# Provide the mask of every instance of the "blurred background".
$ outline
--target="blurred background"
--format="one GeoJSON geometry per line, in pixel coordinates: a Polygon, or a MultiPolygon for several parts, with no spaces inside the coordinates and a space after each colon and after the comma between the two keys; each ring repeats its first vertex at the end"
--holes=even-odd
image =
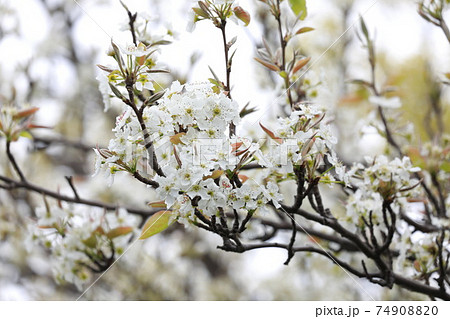
{"type": "MultiPolygon", "coordinates": [[[[107,54],[112,39],[124,45],[133,43],[130,34],[125,29],[129,18],[118,0],[0,0],[0,105],[30,105],[40,107],[33,122],[53,128],[34,130],[34,141],[23,138],[12,145],[12,150],[29,180],[50,189],[71,193],[63,176],[73,176],[81,196],[132,207],[146,208],[146,203],[155,199],[152,191],[126,175],[118,175],[115,184],[109,189],[102,175],[94,177],[94,145],[106,146],[113,135],[111,131],[123,107],[115,100],[106,112],[96,77],[101,73],[95,64],[112,64],[107,54]]],[[[312,59],[311,68],[303,79],[308,97],[326,108],[339,142],[336,150],[346,162],[360,161],[364,155],[382,154],[386,148],[384,140],[370,124],[372,108],[367,100],[368,92],[349,82],[353,79],[368,79],[370,71],[366,52],[357,38],[358,19],[361,14],[374,37],[377,54],[377,80],[380,86],[394,86],[403,106],[389,115],[397,131],[411,146],[429,140],[429,128],[449,121],[449,90],[443,90],[439,83],[450,69],[450,46],[441,30],[423,20],[417,13],[417,0],[309,0],[308,17],[298,25],[316,29],[297,38],[291,45],[312,59]],[[443,103],[441,118],[431,116],[430,109],[436,99],[443,103]]],[[[178,226],[133,246],[84,296],[91,300],[366,300],[371,298],[397,300],[424,298],[399,289],[388,290],[351,277],[319,255],[298,254],[289,266],[284,266],[286,251],[267,249],[239,254],[228,253],[216,249],[220,239],[198,230],[178,226]],[[365,292],[353,281],[358,280],[365,292]]],[[[71,285],[58,285],[54,282],[47,249],[29,244],[28,225],[34,220],[34,208],[42,203],[42,198],[20,190],[11,192],[0,189],[0,300],[74,300],[81,294],[71,285]]],[[[164,0],[123,0],[131,11],[151,17],[151,36],[173,41],[158,52],[158,65],[170,70],[172,74],[154,76],[155,82],[165,88],[173,81],[204,81],[211,76],[208,65],[223,79],[224,72],[220,31],[206,21],[192,25],[194,1],[164,0]]],[[[284,101],[281,83],[253,60],[264,36],[276,48],[275,22],[258,1],[240,0],[238,4],[251,13],[252,21],[247,28],[230,23],[228,37],[237,36],[237,49],[231,77],[233,97],[242,108],[248,101],[257,111],[244,119],[237,134],[264,135],[256,123],[273,121],[280,112],[280,106],[284,101]]],[[[4,140],[0,138],[0,171],[3,176],[15,176],[6,159],[4,140]]],[[[331,194],[326,205],[340,209],[342,205],[331,194]]]]}

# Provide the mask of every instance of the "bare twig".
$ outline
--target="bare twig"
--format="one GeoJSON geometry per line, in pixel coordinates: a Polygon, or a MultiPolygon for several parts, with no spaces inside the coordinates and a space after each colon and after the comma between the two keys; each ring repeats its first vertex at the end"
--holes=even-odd
{"type": "Polygon", "coordinates": [[[73,192],[76,199],[80,199],[80,198],[76,189],[73,183],[73,176],[65,176],[65,178],[67,181],[73,192]]]}
{"type": "Polygon", "coordinates": [[[10,147],[11,142],[8,139],[6,142],[6,151],[8,158],[17,174],[18,174],[22,182],[25,182],[26,180],[24,175],[18,165],[14,157],[11,152],[10,147]]]}
{"type": "MultiPolygon", "coordinates": [[[[24,189],[44,195],[66,202],[81,204],[94,207],[99,207],[103,208],[107,210],[116,210],[119,206],[117,205],[105,203],[97,201],[83,199],[69,196],[63,195],[57,192],[52,191],[25,181],[17,181],[4,176],[0,176],[0,180],[4,182],[10,190],[15,189],[24,189]]],[[[129,213],[139,215],[145,217],[153,215],[157,211],[150,211],[125,207],[124,207],[129,213]]]]}

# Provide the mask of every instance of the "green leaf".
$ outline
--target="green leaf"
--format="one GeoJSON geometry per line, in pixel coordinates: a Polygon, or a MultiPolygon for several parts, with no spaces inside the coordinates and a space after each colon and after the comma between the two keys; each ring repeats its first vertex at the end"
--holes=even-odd
{"type": "Polygon", "coordinates": [[[295,33],[296,35],[305,33],[310,32],[314,30],[314,28],[310,27],[303,27],[301,28],[295,33]]]}
{"type": "Polygon", "coordinates": [[[105,235],[110,239],[112,239],[121,236],[126,235],[132,232],[133,230],[133,228],[131,227],[127,227],[123,226],[121,227],[117,227],[113,229],[112,229],[105,235]]]}
{"type": "Polygon", "coordinates": [[[284,71],[280,71],[279,74],[282,78],[287,79],[288,78],[288,74],[284,71]]]}
{"type": "Polygon", "coordinates": [[[19,136],[30,139],[33,139],[33,136],[27,131],[22,131],[19,136]]]}
{"type": "Polygon", "coordinates": [[[158,100],[164,96],[165,92],[166,91],[161,91],[152,95],[146,99],[144,103],[146,106],[154,103],[158,100]]]}
{"type": "Polygon", "coordinates": [[[124,100],[125,99],[123,95],[121,93],[115,86],[110,83],[108,83],[111,89],[115,96],[119,98],[120,99],[124,100]]]}
{"type": "Polygon", "coordinates": [[[195,7],[193,8],[192,8],[195,13],[200,17],[204,18],[205,19],[209,19],[210,17],[205,11],[200,8],[195,7]]]}
{"type": "Polygon", "coordinates": [[[149,206],[156,208],[167,208],[167,207],[164,200],[160,201],[148,203],[149,206]]]}
{"type": "Polygon", "coordinates": [[[306,18],[307,14],[306,0],[289,0],[289,3],[292,10],[297,17],[298,15],[300,20],[304,20],[306,18]]]}
{"type": "Polygon", "coordinates": [[[145,239],[150,237],[163,231],[169,227],[175,220],[171,220],[172,212],[173,211],[165,210],[164,211],[160,211],[151,216],[146,222],[143,228],[141,235],[138,239],[145,239]]]}
{"type": "Polygon", "coordinates": [[[366,25],[361,15],[360,19],[360,23],[361,29],[366,39],[369,40],[369,33],[366,25]]]}
{"type": "Polygon", "coordinates": [[[98,242],[97,238],[94,232],[91,236],[86,239],[82,240],[83,244],[90,248],[95,248],[98,242]]]}

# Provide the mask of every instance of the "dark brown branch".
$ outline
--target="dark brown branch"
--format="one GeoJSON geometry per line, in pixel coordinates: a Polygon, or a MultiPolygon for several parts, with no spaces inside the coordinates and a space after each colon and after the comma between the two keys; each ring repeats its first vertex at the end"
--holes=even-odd
{"type": "Polygon", "coordinates": [[[419,231],[425,233],[429,233],[438,231],[439,229],[438,227],[431,224],[424,224],[416,221],[411,218],[403,211],[401,211],[400,215],[402,219],[419,231]]]}
{"type": "Polygon", "coordinates": [[[385,131],[387,140],[390,145],[395,148],[400,156],[403,156],[403,153],[400,147],[394,139],[389,127],[385,116],[381,106],[378,106],[378,113],[382,121],[385,131]]]}
{"type": "Polygon", "coordinates": [[[396,229],[395,225],[396,221],[396,216],[390,205],[390,204],[385,201],[383,203],[383,215],[385,226],[387,227],[388,231],[387,237],[385,239],[384,243],[378,248],[377,252],[381,254],[387,250],[392,242],[393,237],[396,229]],[[386,211],[389,211],[390,221],[388,221],[386,211]]]}
{"type": "Polygon", "coordinates": [[[288,265],[291,259],[294,257],[295,251],[293,248],[295,243],[297,231],[296,230],[296,226],[295,215],[289,215],[289,216],[291,219],[291,223],[292,229],[291,238],[287,249],[288,253],[288,255],[287,259],[284,264],[284,265],[288,265]]]}
{"type": "Polygon", "coordinates": [[[438,249],[438,256],[437,254],[438,264],[439,276],[436,280],[439,286],[441,291],[444,292],[446,291],[445,280],[447,276],[446,273],[446,269],[448,265],[444,259],[444,249],[443,244],[444,246],[445,233],[443,230],[436,240],[436,242],[438,249]]]}
{"type": "Polygon", "coordinates": [[[18,174],[22,182],[25,182],[26,180],[14,157],[11,152],[10,147],[11,142],[7,140],[6,145],[6,151],[8,158],[17,174],[18,174]]]}
{"type": "Polygon", "coordinates": [[[438,180],[437,179],[436,174],[432,173],[430,173],[431,177],[432,183],[436,189],[438,193],[439,201],[438,208],[439,208],[437,212],[439,217],[445,217],[446,215],[446,210],[444,194],[443,194],[441,186],[438,180]]]}
{"type": "Polygon", "coordinates": [[[242,233],[246,228],[247,223],[249,222],[252,217],[254,212],[250,210],[247,214],[243,221],[242,222],[238,231],[240,233],[242,233]]]}
{"type": "Polygon", "coordinates": [[[132,14],[128,9],[127,7],[126,9],[129,20],[129,24],[130,30],[132,37],[133,42],[136,47],[137,45],[137,41],[135,29],[134,25],[137,17],[137,13],[132,14]]]}
{"type": "MultiPolygon", "coordinates": [[[[348,240],[332,234],[329,234],[309,228],[305,226],[300,227],[299,225],[296,225],[297,232],[303,233],[311,236],[316,237],[329,242],[337,244],[340,246],[340,250],[343,250],[351,252],[359,251],[358,247],[352,242],[348,240]]],[[[280,223],[268,220],[258,219],[258,222],[265,226],[269,226],[277,230],[291,230],[291,225],[287,223],[280,223]]]]}
{"type": "Polygon", "coordinates": [[[415,280],[404,277],[402,275],[393,273],[394,280],[395,284],[397,284],[402,287],[412,291],[418,292],[424,294],[435,297],[445,300],[450,300],[450,294],[441,291],[441,289],[425,284],[415,280]]]}
{"type": "MultiPolygon", "coordinates": [[[[349,272],[361,278],[365,278],[366,274],[358,270],[351,266],[347,263],[339,259],[334,255],[330,252],[327,251],[320,248],[305,246],[307,247],[295,247],[291,249],[295,252],[309,252],[316,253],[328,258],[334,263],[349,272]]],[[[263,248],[280,248],[288,250],[289,249],[288,245],[277,243],[262,243],[260,244],[252,244],[244,245],[242,249],[246,251],[263,248]]]]}
{"type": "MultiPolygon", "coordinates": [[[[89,200],[73,197],[67,196],[44,188],[25,181],[17,181],[0,175],[0,180],[7,184],[10,189],[24,189],[44,195],[59,200],[66,202],[81,204],[94,207],[99,207],[103,208],[107,210],[115,210],[120,207],[117,205],[105,203],[97,201],[89,200]]],[[[157,211],[149,211],[131,208],[124,207],[129,213],[147,217],[152,215],[157,211]]]]}
{"type": "Polygon", "coordinates": [[[157,183],[157,182],[144,177],[137,171],[133,173],[133,177],[134,177],[141,182],[147,185],[149,185],[155,188],[157,188],[159,187],[159,183],[157,183]]]}
{"type": "Polygon", "coordinates": [[[73,176],[65,176],[65,178],[67,181],[73,192],[76,199],[80,199],[80,198],[76,189],[73,183],[73,176]]]}

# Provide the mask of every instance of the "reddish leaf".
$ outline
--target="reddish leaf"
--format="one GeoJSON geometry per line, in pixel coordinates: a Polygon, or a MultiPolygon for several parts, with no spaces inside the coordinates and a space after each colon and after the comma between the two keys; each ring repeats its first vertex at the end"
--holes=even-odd
{"type": "Polygon", "coordinates": [[[245,183],[249,178],[249,177],[245,175],[241,175],[242,174],[238,175],[238,176],[242,183],[245,183]]]}
{"type": "Polygon", "coordinates": [[[277,71],[276,72],[280,71],[279,67],[275,65],[263,60],[259,58],[255,57],[254,59],[258,62],[262,64],[264,66],[268,68],[273,71],[277,71]]]}
{"type": "Polygon", "coordinates": [[[247,26],[250,22],[251,19],[250,14],[241,7],[240,6],[236,6],[233,10],[236,17],[245,23],[245,26],[247,26]]]}
{"type": "Polygon", "coordinates": [[[280,138],[275,136],[275,134],[271,131],[265,127],[260,123],[261,128],[266,132],[269,136],[270,137],[280,144],[284,141],[280,138]]]}
{"type": "Polygon", "coordinates": [[[294,74],[304,67],[310,60],[312,58],[308,57],[306,58],[300,59],[300,60],[296,62],[292,71],[293,75],[294,74]]]}
{"type": "Polygon", "coordinates": [[[240,146],[244,143],[242,142],[239,142],[231,144],[232,150],[233,152],[240,148],[240,146]]]}
{"type": "Polygon", "coordinates": [[[28,109],[18,112],[13,118],[16,119],[21,119],[30,116],[38,111],[39,109],[38,107],[35,107],[28,109]]]}

